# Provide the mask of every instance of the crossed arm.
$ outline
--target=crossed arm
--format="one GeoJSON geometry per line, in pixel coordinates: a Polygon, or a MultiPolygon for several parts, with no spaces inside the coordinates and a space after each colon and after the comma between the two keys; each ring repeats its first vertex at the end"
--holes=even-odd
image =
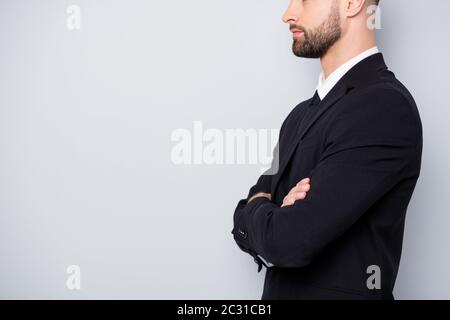
{"type": "MultiPolygon", "coordinates": [[[[284,197],[282,206],[281,207],[289,206],[293,205],[296,201],[305,199],[308,191],[309,191],[311,187],[310,184],[310,178],[305,178],[300,181],[297,185],[292,188],[288,194],[284,197]]],[[[271,200],[271,193],[259,192],[252,196],[247,202],[247,204],[256,199],[257,198],[264,197],[268,199],[269,200],[271,200]]]]}
{"type": "Polygon", "coordinates": [[[374,101],[374,105],[354,111],[362,114],[346,114],[336,120],[328,135],[329,139],[327,145],[318,164],[312,171],[309,178],[297,184],[284,199],[281,207],[271,201],[266,189],[240,201],[235,211],[233,235],[240,248],[252,255],[256,254],[278,267],[301,267],[309,264],[318,253],[348,230],[363,214],[405,177],[411,164],[417,157],[420,135],[417,125],[408,113],[403,100],[397,99],[390,104],[382,105],[374,101]]]}

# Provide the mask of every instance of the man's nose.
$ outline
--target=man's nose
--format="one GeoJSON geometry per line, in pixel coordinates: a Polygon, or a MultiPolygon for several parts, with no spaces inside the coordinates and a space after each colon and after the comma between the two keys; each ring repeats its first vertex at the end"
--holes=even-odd
{"type": "Polygon", "coordinates": [[[294,2],[291,2],[289,6],[285,12],[282,17],[283,22],[288,23],[293,22],[297,22],[298,20],[298,13],[294,5],[294,2]]]}
{"type": "Polygon", "coordinates": [[[296,22],[298,19],[295,15],[287,13],[285,13],[282,17],[283,22],[288,23],[292,22],[296,22]]]}

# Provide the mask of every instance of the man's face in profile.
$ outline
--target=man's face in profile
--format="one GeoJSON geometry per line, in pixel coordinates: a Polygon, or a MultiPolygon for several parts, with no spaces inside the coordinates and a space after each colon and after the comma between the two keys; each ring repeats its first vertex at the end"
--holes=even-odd
{"type": "Polygon", "coordinates": [[[283,17],[283,21],[289,24],[294,37],[292,49],[294,54],[299,57],[308,58],[319,58],[323,56],[333,44],[340,39],[342,32],[340,22],[341,22],[339,8],[340,0],[291,0],[289,7],[283,17]]]}

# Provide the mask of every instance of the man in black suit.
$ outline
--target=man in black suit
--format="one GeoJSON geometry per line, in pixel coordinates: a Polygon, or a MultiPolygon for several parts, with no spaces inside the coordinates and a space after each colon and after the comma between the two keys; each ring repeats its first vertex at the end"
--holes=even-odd
{"type": "Polygon", "coordinates": [[[301,103],[292,110],[282,125],[273,165],[280,164],[275,175],[262,175],[251,189],[247,198],[239,201],[234,214],[233,236],[240,249],[252,256],[261,270],[262,264],[267,267],[262,299],[393,299],[392,293],[400,261],[406,211],[420,172],[422,149],[422,126],[416,104],[408,91],[388,69],[376,46],[374,31],[368,24],[371,6],[378,5],[378,0],[292,0],[283,18],[293,33],[293,53],[299,57],[320,58],[323,71],[313,98],[301,103]]]}

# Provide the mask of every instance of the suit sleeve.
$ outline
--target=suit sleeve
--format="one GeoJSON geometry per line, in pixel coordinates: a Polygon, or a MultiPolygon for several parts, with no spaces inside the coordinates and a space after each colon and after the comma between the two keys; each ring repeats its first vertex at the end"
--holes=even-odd
{"type": "MultiPolygon", "coordinates": [[[[273,158],[271,163],[271,167],[262,174],[258,179],[257,183],[253,186],[249,190],[247,198],[239,201],[238,206],[240,208],[245,207],[248,200],[256,194],[261,192],[270,194],[271,192],[272,179],[273,175],[277,174],[279,167],[279,156],[280,142],[283,136],[286,127],[295,113],[302,107],[302,104],[299,104],[292,110],[283,122],[280,131],[278,142],[275,147],[273,151],[273,158]]],[[[236,241],[237,245],[242,251],[247,253],[254,258],[254,260],[258,265],[258,271],[261,271],[262,265],[264,263],[266,263],[261,260],[261,256],[259,255],[246,245],[241,242],[236,241]]],[[[236,215],[234,215],[234,227],[231,233],[236,235],[236,215]]]]}
{"type": "Polygon", "coordinates": [[[410,163],[415,158],[421,134],[421,128],[413,114],[411,104],[398,92],[391,90],[381,95],[381,99],[364,99],[364,95],[353,97],[328,128],[326,146],[318,165],[310,172],[311,188],[305,200],[298,201],[292,206],[282,208],[265,198],[258,198],[247,205],[246,200],[241,200],[235,210],[233,236],[240,247],[260,255],[278,267],[301,267],[309,264],[324,248],[343,234],[378,200],[405,177],[410,163]]]}

